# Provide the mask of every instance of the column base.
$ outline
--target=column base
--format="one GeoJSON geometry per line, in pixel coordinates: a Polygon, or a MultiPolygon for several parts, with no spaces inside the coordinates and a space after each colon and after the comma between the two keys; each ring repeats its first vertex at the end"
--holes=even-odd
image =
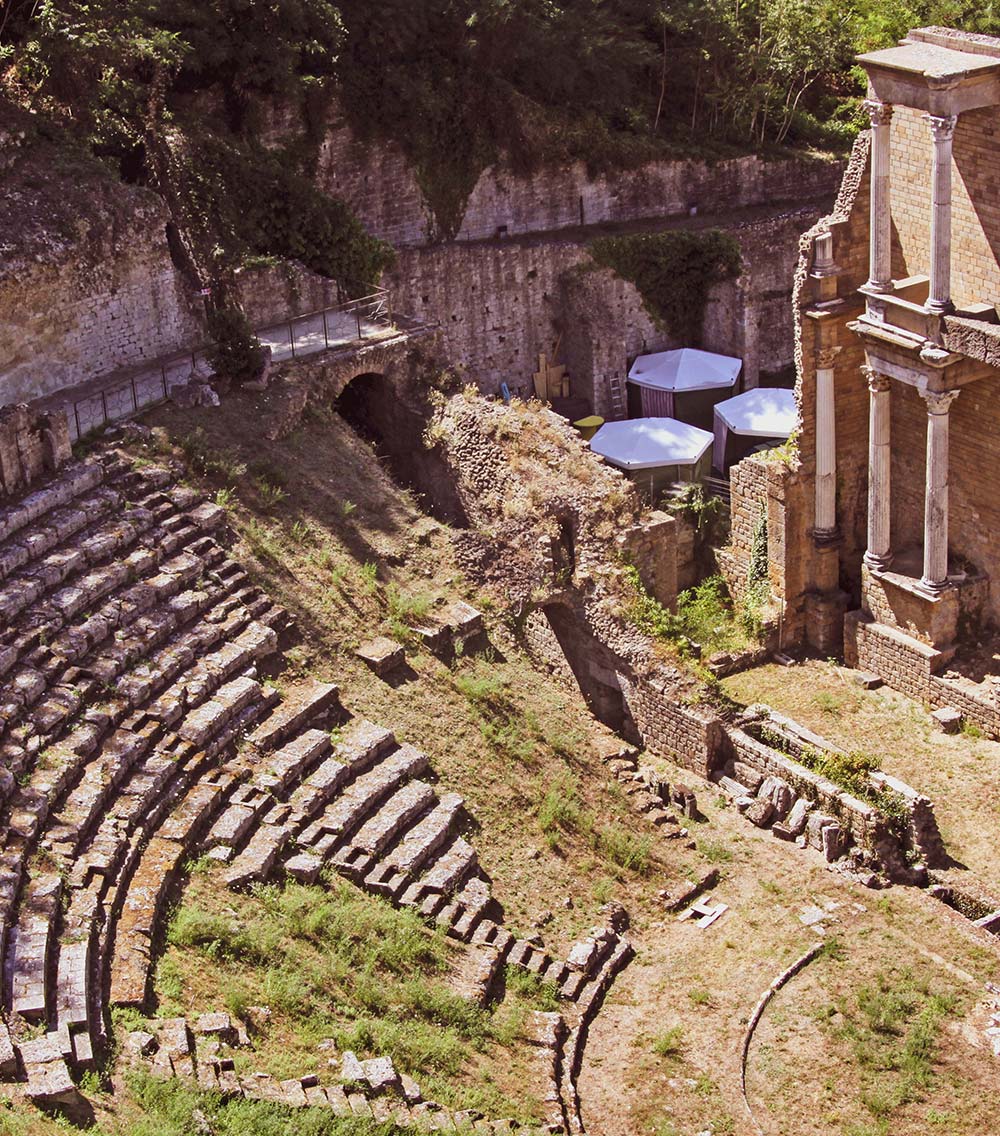
{"type": "Polygon", "coordinates": [[[832,545],[840,544],[842,540],[842,534],[838,526],[828,529],[815,529],[811,530],[811,534],[814,544],[818,547],[828,547],[832,545]]]}
{"type": "Polygon", "coordinates": [[[925,312],[930,315],[935,315],[939,316],[953,313],[955,309],[954,303],[950,300],[942,300],[928,299],[924,307],[925,312]]]}
{"type": "Polygon", "coordinates": [[[887,571],[891,566],[893,559],[893,555],[891,551],[881,555],[874,554],[866,551],[863,557],[863,563],[871,572],[880,573],[887,571]]]}
{"type": "Polygon", "coordinates": [[[929,597],[934,598],[939,596],[950,587],[952,586],[947,579],[940,581],[932,581],[922,577],[914,584],[914,589],[929,597]]]}

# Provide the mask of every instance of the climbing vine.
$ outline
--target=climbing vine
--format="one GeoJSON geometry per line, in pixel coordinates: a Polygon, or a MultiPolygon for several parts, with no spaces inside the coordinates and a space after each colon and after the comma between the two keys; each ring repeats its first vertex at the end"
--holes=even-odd
{"type": "Polygon", "coordinates": [[[715,284],[738,277],[743,269],[739,247],[733,238],[717,229],[679,230],[659,233],[600,238],[591,243],[589,250],[594,261],[634,284],[642,297],[644,307],[657,325],[674,337],[690,345],[697,345],[701,342],[704,313],[709,291],[715,284]]]}

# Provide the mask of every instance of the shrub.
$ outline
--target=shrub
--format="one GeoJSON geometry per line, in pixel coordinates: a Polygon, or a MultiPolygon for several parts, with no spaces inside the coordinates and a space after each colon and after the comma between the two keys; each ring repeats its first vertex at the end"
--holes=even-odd
{"type": "Polygon", "coordinates": [[[731,237],[717,229],[701,230],[672,230],[660,233],[600,238],[591,243],[589,251],[595,262],[634,284],[642,296],[643,304],[657,325],[676,338],[695,345],[701,342],[703,315],[709,292],[714,284],[737,277],[742,273],[742,262],[738,243],[731,237]]]}

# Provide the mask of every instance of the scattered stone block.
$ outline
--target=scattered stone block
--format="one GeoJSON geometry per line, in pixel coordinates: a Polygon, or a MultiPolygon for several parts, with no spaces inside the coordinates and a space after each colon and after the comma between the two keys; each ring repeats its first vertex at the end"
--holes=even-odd
{"type": "Polygon", "coordinates": [[[869,672],[856,672],[852,677],[852,681],[863,689],[868,690],[878,689],[883,685],[883,681],[879,676],[869,672]]]}
{"type": "Polygon", "coordinates": [[[807,845],[819,851],[823,851],[823,830],[832,825],[839,826],[836,818],[825,814],[817,813],[812,813],[807,820],[804,832],[805,840],[807,845]]]}
{"type": "Polygon", "coordinates": [[[804,831],[809,814],[813,807],[813,802],[800,797],[793,804],[785,820],[785,824],[792,837],[798,836],[804,831]]]}
{"type": "Polygon", "coordinates": [[[362,661],[366,663],[377,676],[383,677],[402,666],[405,657],[403,647],[394,641],[384,636],[380,636],[372,640],[362,643],[357,649],[355,653],[362,661]]]}
{"type": "Polygon", "coordinates": [[[346,1084],[360,1084],[367,1080],[363,1064],[352,1051],[344,1051],[341,1060],[341,1080],[346,1084]]]}
{"type": "Polygon", "coordinates": [[[752,797],[753,794],[747,785],[727,776],[722,776],[718,783],[721,789],[733,798],[746,797],[752,797]]]}
{"type": "Polygon", "coordinates": [[[827,863],[831,863],[841,858],[845,849],[845,835],[840,825],[836,822],[826,826],[821,830],[822,850],[827,863]]]}
{"type": "Polygon", "coordinates": [[[130,1032],[125,1039],[124,1047],[126,1054],[135,1056],[148,1057],[155,1053],[158,1046],[157,1038],[152,1034],[146,1031],[139,1030],[130,1032]]]}
{"type": "Polygon", "coordinates": [[[962,722],[962,715],[958,710],[952,707],[943,707],[931,712],[930,716],[936,728],[946,734],[955,734],[961,730],[962,722]]]}
{"type": "Polygon", "coordinates": [[[758,790],[758,797],[767,799],[772,803],[774,819],[783,820],[788,813],[795,798],[794,792],[789,784],[780,778],[769,776],[764,779],[758,790]]]}
{"type": "Polygon", "coordinates": [[[758,797],[753,799],[744,814],[747,819],[756,826],[762,828],[767,827],[774,814],[774,805],[765,797],[758,797]]]}
{"type": "Polygon", "coordinates": [[[732,778],[737,782],[745,786],[751,794],[756,794],[764,780],[764,775],[746,762],[735,760],[732,764],[732,778]]]}
{"type": "Polygon", "coordinates": [[[400,1087],[399,1078],[390,1057],[384,1056],[365,1060],[360,1063],[362,1067],[365,1079],[374,1092],[396,1092],[400,1087]]]}
{"type": "Polygon", "coordinates": [[[670,802],[680,809],[686,817],[693,819],[698,817],[697,799],[695,794],[688,786],[676,783],[670,786],[670,802]]]}

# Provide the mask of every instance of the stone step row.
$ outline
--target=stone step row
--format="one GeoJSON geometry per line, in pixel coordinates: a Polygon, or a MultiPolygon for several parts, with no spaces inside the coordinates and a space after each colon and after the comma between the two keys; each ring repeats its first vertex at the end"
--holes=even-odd
{"type": "Polygon", "coordinates": [[[316,1074],[281,1080],[261,1071],[238,1072],[234,1056],[225,1056],[226,1049],[247,1048],[250,1041],[226,1013],[208,1013],[192,1024],[182,1018],[152,1021],[126,1036],[123,1047],[124,1059],[134,1064],[144,1063],[154,1077],[175,1077],[228,1099],[241,1098],[266,1101],[296,1108],[313,1107],[330,1110],[338,1117],[367,1119],[378,1124],[388,1123],[429,1131],[503,1133],[519,1136],[551,1136],[562,1129],[557,1125],[521,1125],[508,1118],[490,1120],[475,1110],[450,1110],[433,1101],[424,1099],[418,1085],[410,1077],[398,1074],[390,1057],[360,1060],[351,1052],[343,1053],[340,1081],[322,1086],[316,1074]]]}

